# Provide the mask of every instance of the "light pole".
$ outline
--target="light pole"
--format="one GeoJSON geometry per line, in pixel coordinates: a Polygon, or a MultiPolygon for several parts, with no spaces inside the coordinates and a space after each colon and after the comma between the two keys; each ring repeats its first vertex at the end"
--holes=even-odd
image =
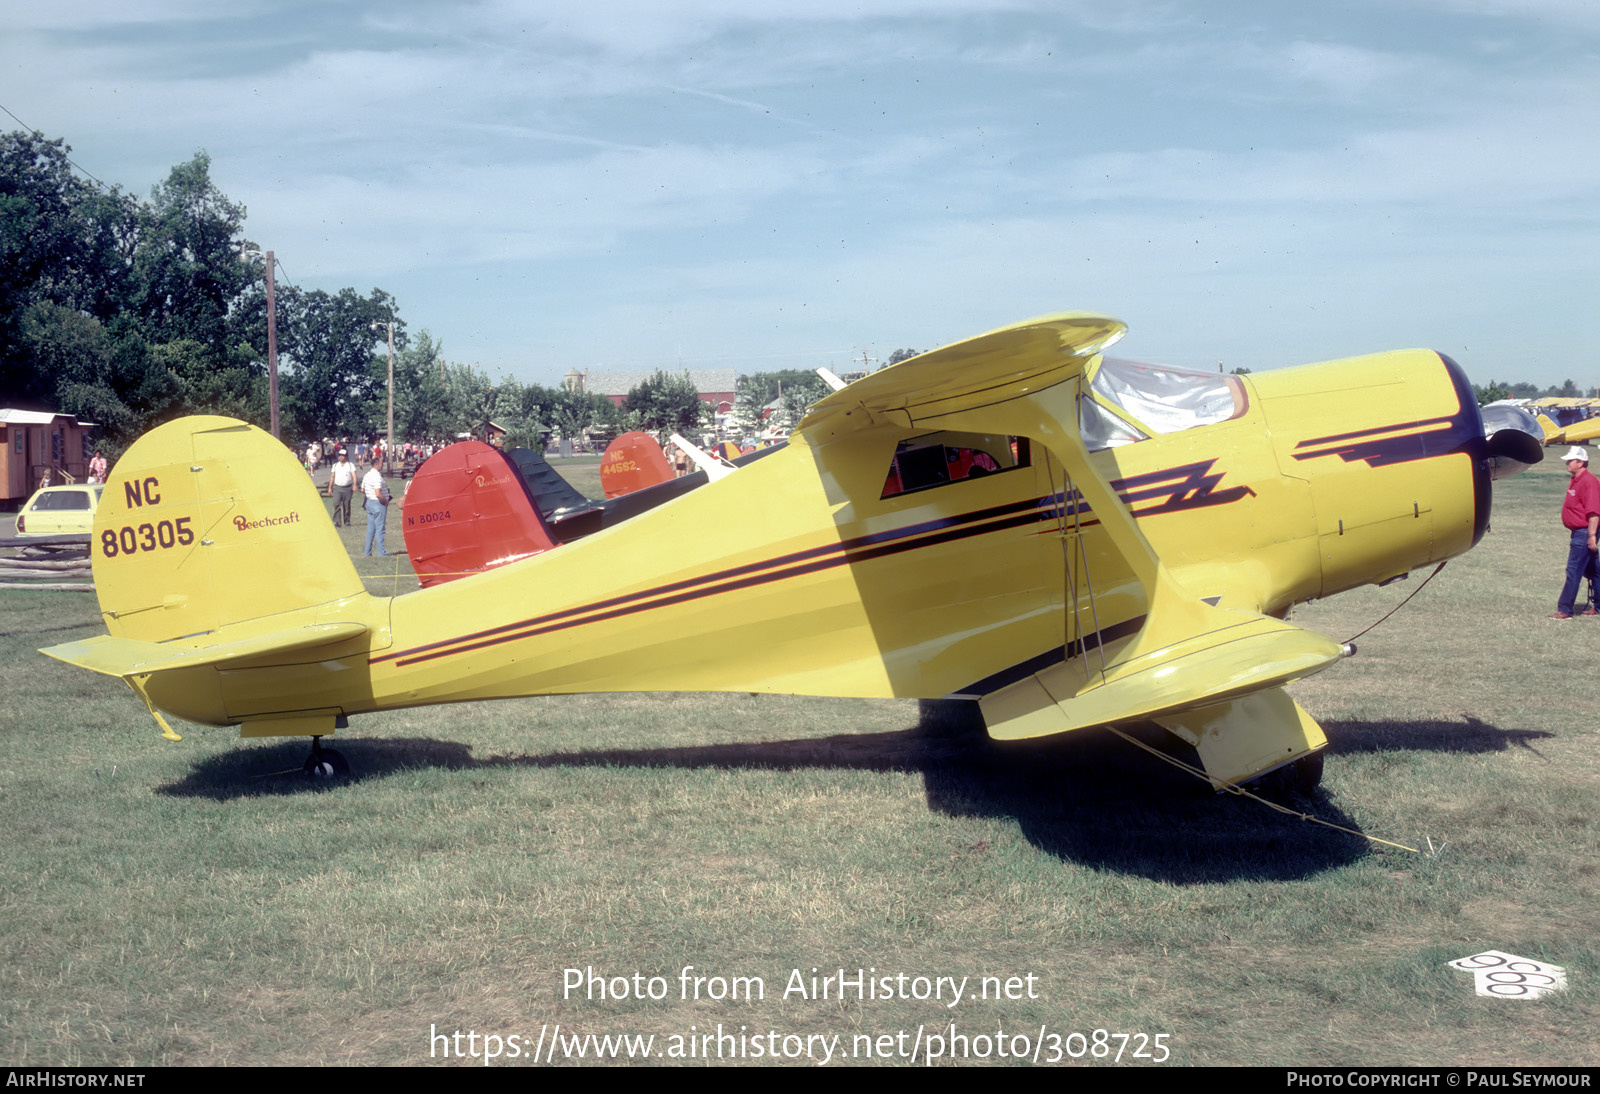
{"type": "Polygon", "coordinates": [[[373,321],[370,328],[375,331],[381,327],[387,327],[388,341],[388,389],[387,412],[387,431],[385,439],[385,464],[391,459],[394,448],[394,342],[393,323],[373,321]]]}
{"type": "Polygon", "coordinates": [[[267,312],[267,349],[269,380],[270,431],[274,438],[280,438],[280,429],[275,308],[275,260],[273,251],[246,250],[242,256],[256,255],[264,258],[266,270],[265,277],[267,312]]]}

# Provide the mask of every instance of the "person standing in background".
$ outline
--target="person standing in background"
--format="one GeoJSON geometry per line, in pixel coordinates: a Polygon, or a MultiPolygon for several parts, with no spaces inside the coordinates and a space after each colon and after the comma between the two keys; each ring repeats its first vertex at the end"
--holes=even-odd
{"type": "Polygon", "coordinates": [[[348,527],[351,523],[351,505],[356,478],[356,467],[348,461],[346,450],[340,449],[330,471],[330,494],[334,500],[333,509],[333,522],[336,527],[343,526],[348,527]]]}
{"type": "Polygon", "coordinates": [[[389,499],[388,489],[375,457],[369,457],[368,470],[361,481],[365,498],[364,507],[367,519],[367,527],[364,556],[373,556],[375,543],[378,557],[385,557],[387,553],[384,542],[387,503],[389,499]]]}
{"type": "Polygon", "coordinates": [[[1548,618],[1557,619],[1570,619],[1575,611],[1577,593],[1583,577],[1589,577],[1591,591],[1591,601],[1582,614],[1586,616],[1600,615],[1600,611],[1593,602],[1593,592],[1597,583],[1597,536],[1600,532],[1600,482],[1588,469],[1588,453],[1582,446],[1572,446],[1564,457],[1571,478],[1562,506],[1562,521],[1570,536],[1566,577],[1556,611],[1548,618]]]}

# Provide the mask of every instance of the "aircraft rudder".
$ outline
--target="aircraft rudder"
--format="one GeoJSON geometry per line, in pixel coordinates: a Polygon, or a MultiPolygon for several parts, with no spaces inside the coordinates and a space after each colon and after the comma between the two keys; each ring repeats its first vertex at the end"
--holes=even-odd
{"type": "Polygon", "coordinates": [[[227,624],[321,604],[365,591],[354,566],[327,517],[323,501],[294,455],[272,436],[243,422],[218,416],[192,416],[158,427],[137,440],[110,473],[96,515],[90,548],[96,587],[107,629],[115,636],[155,642],[209,632],[227,624]]]}

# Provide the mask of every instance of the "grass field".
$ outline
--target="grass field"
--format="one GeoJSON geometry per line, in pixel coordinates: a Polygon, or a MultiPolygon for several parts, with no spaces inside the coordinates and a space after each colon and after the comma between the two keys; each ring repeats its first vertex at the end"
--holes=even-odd
{"type": "MultiPolygon", "coordinates": [[[[125,686],[40,657],[35,648],[101,632],[92,593],[0,593],[5,757],[0,763],[0,1063],[37,1065],[430,1063],[497,1043],[505,1055],[578,1034],[654,1035],[653,1057],[719,1048],[695,1039],[722,1028],[721,1052],[799,1051],[894,1055],[954,1029],[970,1057],[1024,1049],[1098,1063],[1095,1030],[1161,1038],[1172,1064],[1600,1064],[1600,701],[1595,666],[1600,620],[1550,621],[1566,549],[1556,516],[1565,473],[1552,462],[1500,488],[1492,534],[1359,643],[1359,656],[1292,689],[1334,742],[1311,812],[1360,832],[1437,851],[1412,855],[1211,793],[1101,730],[1016,748],[993,743],[949,705],[746,696],[586,695],[358,717],[338,741],[361,777],[329,788],[302,780],[303,741],[251,742],[191,725],[170,745],[125,686]],[[1565,966],[1570,989],[1536,1003],[1483,999],[1445,961],[1493,948],[1565,966]],[[970,978],[957,1006],[944,999],[804,997],[784,989],[844,969],[874,978],[970,978]],[[563,990],[569,968],[629,979],[664,998],[595,998],[563,990]],[[707,998],[757,977],[763,998],[707,998]]],[[[1415,590],[1424,575],[1305,607],[1296,622],[1348,639],[1415,590]]],[[[411,588],[402,559],[357,561],[374,592],[411,588]]]]}

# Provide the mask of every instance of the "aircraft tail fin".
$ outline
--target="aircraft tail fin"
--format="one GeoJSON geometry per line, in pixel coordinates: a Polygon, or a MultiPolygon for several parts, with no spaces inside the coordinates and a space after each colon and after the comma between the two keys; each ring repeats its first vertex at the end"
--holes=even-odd
{"type": "Polygon", "coordinates": [[[1564,443],[1565,429],[1543,413],[1537,413],[1536,419],[1544,434],[1544,444],[1551,444],[1564,443]]]}
{"type": "Polygon", "coordinates": [[[675,472],[658,444],[649,434],[635,431],[621,434],[607,448],[602,457],[600,471],[605,497],[609,500],[672,480],[675,472]]]}
{"type": "Polygon", "coordinates": [[[465,441],[444,448],[419,467],[404,500],[402,525],[410,561],[424,587],[444,583],[537,555],[557,545],[529,485],[516,464],[497,448],[477,441],[465,441]]]}
{"type": "Polygon", "coordinates": [[[523,447],[514,447],[504,451],[505,456],[517,469],[533,497],[541,514],[548,519],[556,510],[585,508],[598,504],[573,488],[548,462],[542,452],[523,447]]]}
{"type": "Polygon", "coordinates": [[[228,625],[325,605],[366,591],[327,516],[325,504],[293,453],[265,432],[235,419],[196,415],[169,423],[142,436],[114,466],[96,514],[90,551],[102,615],[112,637],[150,643],[202,636],[228,625]]]}

